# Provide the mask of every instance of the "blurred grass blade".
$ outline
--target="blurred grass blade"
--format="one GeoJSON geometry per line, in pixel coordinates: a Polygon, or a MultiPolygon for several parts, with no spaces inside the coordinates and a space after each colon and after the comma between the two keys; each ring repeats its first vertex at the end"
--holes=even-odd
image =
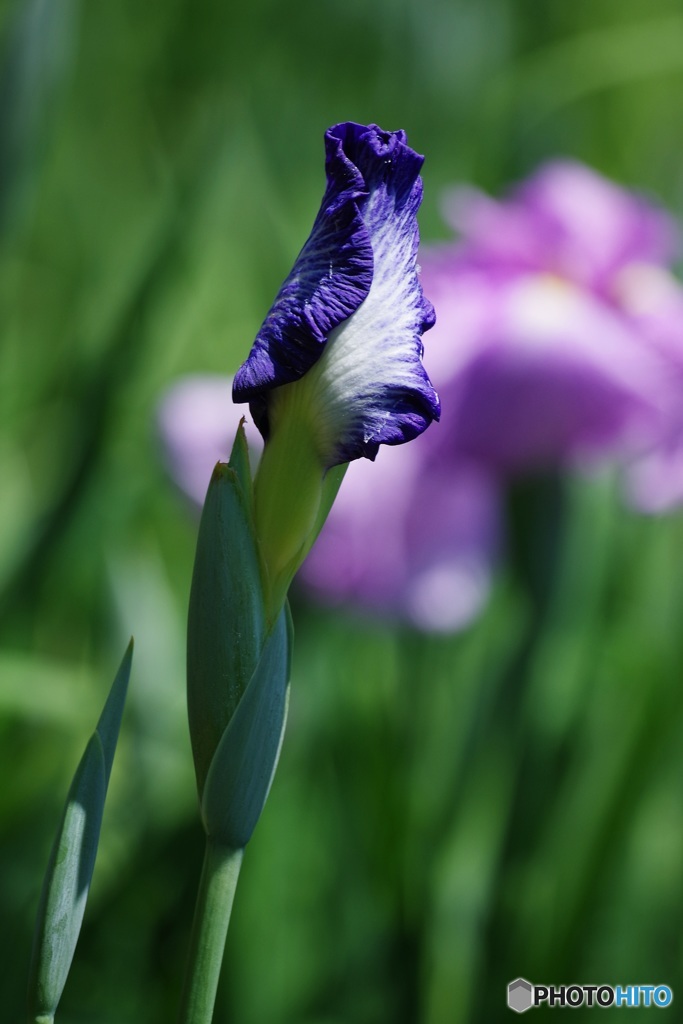
{"type": "Polygon", "coordinates": [[[38,173],[40,163],[52,133],[56,111],[75,47],[77,16],[77,0],[23,0],[16,8],[0,54],[0,235],[10,228],[25,205],[38,173]]]}
{"type": "Polygon", "coordinates": [[[598,93],[654,78],[680,74],[683,67],[683,18],[678,13],[654,18],[648,17],[628,23],[587,28],[548,44],[519,64],[511,66],[493,83],[489,101],[494,109],[503,110],[513,98],[519,123],[526,132],[537,131],[539,125],[566,107],[598,93]]]}
{"type": "Polygon", "coordinates": [[[44,1024],[53,1020],[69,971],[78,939],[95,862],[107,789],[125,701],[132,662],[133,644],[131,640],[115,679],[96,729],[89,742],[72,781],[57,835],[50,856],[37,917],[29,983],[29,1019],[44,1024]]]}

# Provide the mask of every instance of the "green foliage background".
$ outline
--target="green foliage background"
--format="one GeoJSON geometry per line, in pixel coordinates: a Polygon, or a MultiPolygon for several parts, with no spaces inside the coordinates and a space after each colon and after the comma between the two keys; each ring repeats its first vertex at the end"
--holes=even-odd
{"type": "MultiPolygon", "coordinates": [[[[682,187],[683,8],[677,0],[311,0],[299,2],[17,0],[1,4],[0,157],[0,777],[0,1001],[3,1020],[21,1020],[33,922],[44,865],[69,781],[130,633],[137,637],[133,677],[84,932],[60,1013],[62,1023],[144,1024],[174,1018],[202,850],[184,708],[184,627],[197,522],[165,476],[154,428],[154,408],[165,386],[184,371],[234,371],[309,229],[322,189],[322,133],[346,118],[406,129],[412,146],[427,155],[422,235],[443,238],[438,199],[444,186],[464,179],[498,191],[551,155],[571,155],[681,211],[682,187]]],[[[537,982],[669,983],[683,999],[683,747],[681,515],[648,521],[624,510],[611,482],[558,480],[525,483],[510,497],[511,549],[486,615],[463,636],[433,639],[295,601],[296,641],[289,733],[271,798],[244,860],[216,1020],[255,1024],[481,1024],[507,1018],[505,983],[521,974],[537,982]]]]}

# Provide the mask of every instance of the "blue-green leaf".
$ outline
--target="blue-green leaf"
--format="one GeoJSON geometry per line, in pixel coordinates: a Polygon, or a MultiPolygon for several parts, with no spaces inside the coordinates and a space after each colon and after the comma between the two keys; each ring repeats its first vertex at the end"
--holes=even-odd
{"type": "Polygon", "coordinates": [[[32,1020],[47,1022],[52,1020],[63,991],[77,943],[95,863],[106,794],[131,668],[133,644],[131,640],[115,679],[100,719],[81,759],[72,782],[48,864],[36,924],[29,987],[29,1010],[32,1020]]]}
{"type": "Polygon", "coordinates": [[[267,639],[261,656],[247,688],[220,740],[207,775],[202,802],[202,811],[205,828],[209,837],[227,847],[241,848],[248,842],[266,801],[279,756],[287,713],[291,639],[291,618],[286,606],[267,639]]]}
{"type": "Polygon", "coordinates": [[[251,507],[253,503],[253,492],[249,451],[244,425],[245,421],[242,417],[238,426],[229,461],[229,465],[236,473],[244,495],[251,507]]]}
{"type": "Polygon", "coordinates": [[[131,669],[133,650],[133,640],[131,639],[110,691],[96,728],[96,732],[101,740],[106,772],[105,786],[108,786],[126,698],[131,669]]]}
{"type": "Polygon", "coordinates": [[[259,549],[253,531],[250,498],[245,495],[240,474],[244,471],[242,457],[232,454],[241,469],[220,463],[216,466],[209,487],[200,524],[189,605],[187,661],[188,715],[198,789],[201,799],[209,766],[225,729],[246,689],[262,651],[267,628],[259,549]]]}

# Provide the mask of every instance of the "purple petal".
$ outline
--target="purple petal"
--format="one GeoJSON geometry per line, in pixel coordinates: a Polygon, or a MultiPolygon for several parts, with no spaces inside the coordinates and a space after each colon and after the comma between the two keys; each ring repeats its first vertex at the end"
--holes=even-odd
{"type": "Polygon", "coordinates": [[[620,187],[580,163],[569,161],[558,161],[545,165],[520,191],[520,200],[531,216],[541,219],[548,238],[554,243],[562,266],[566,267],[569,276],[597,285],[624,265],[635,262],[658,263],[671,260],[675,254],[677,233],[671,218],[643,198],[620,187]]]}
{"type": "Polygon", "coordinates": [[[683,503],[683,421],[664,441],[653,448],[650,452],[638,459],[626,469],[625,488],[628,500],[639,511],[649,514],[657,514],[667,512],[683,503]]]}
{"type": "Polygon", "coordinates": [[[498,537],[498,505],[495,485],[474,467],[437,464],[428,457],[433,441],[431,431],[410,446],[382,450],[373,466],[362,460],[350,466],[330,516],[301,570],[300,578],[315,595],[326,603],[352,605],[382,617],[396,617],[427,631],[449,631],[463,628],[480,612],[488,597],[498,537]]]}
{"type": "Polygon", "coordinates": [[[561,275],[583,285],[601,290],[619,269],[633,263],[659,263],[671,260],[677,250],[678,233],[673,220],[653,204],[633,193],[627,191],[578,162],[556,161],[545,165],[506,200],[498,203],[474,189],[457,189],[450,194],[446,206],[447,219],[464,235],[471,258],[481,265],[519,270],[540,270],[561,275]]]}
{"type": "Polygon", "coordinates": [[[425,279],[439,307],[440,317],[432,336],[429,355],[440,361],[429,364],[432,375],[447,398],[440,436],[446,438],[451,456],[476,460],[496,472],[506,473],[571,460],[636,452],[649,444],[660,428],[665,407],[673,401],[671,364],[634,323],[593,294],[545,274],[521,274],[501,280],[478,268],[467,267],[457,251],[449,274],[447,256],[443,251],[433,260],[428,253],[423,261],[425,279]]]}
{"type": "Polygon", "coordinates": [[[416,216],[423,192],[419,172],[424,159],[406,146],[404,133],[347,123],[331,128],[326,135],[328,187],[311,235],[264,323],[247,360],[234,379],[234,401],[249,401],[257,424],[267,438],[270,394],[274,388],[301,380],[315,368],[315,393],[310,401],[320,421],[321,456],[327,466],[364,456],[374,458],[380,444],[399,444],[420,434],[439,414],[438,398],[422,366],[421,334],[434,323],[433,307],[424,297],[417,275],[416,254],[419,239],[416,216]]]}
{"type": "Polygon", "coordinates": [[[371,246],[356,201],[366,194],[366,184],[360,171],[344,152],[343,141],[332,128],[325,135],[327,187],[310,235],[258,333],[248,359],[235,375],[233,394],[235,402],[246,402],[271,388],[298,380],[319,358],[330,331],[358,308],[370,289],[373,261],[371,246]]]}

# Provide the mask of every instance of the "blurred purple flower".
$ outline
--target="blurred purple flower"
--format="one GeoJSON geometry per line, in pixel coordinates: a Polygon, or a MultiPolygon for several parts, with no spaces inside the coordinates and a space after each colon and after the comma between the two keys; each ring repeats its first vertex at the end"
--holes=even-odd
{"type": "MultiPolygon", "coordinates": [[[[218,460],[227,461],[231,447],[242,413],[231,401],[232,379],[224,376],[203,374],[185,376],[166,392],[158,407],[157,420],[163,456],[171,476],[185,493],[199,506],[203,504],[211,474],[218,460]]],[[[262,445],[260,434],[252,424],[246,424],[247,438],[251,453],[259,453],[262,445]]]]}
{"type": "MultiPolygon", "coordinates": [[[[466,625],[486,603],[499,542],[501,490],[512,476],[546,467],[608,460],[625,466],[628,496],[639,508],[655,512],[683,499],[683,290],[669,271],[677,237],[672,222],[662,211],[577,163],[555,162],[545,166],[504,201],[495,201],[472,189],[456,189],[447,202],[447,217],[462,236],[458,242],[421,250],[422,286],[438,313],[423,364],[442,398],[442,420],[408,446],[381,449],[373,469],[363,459],[351,465],[328,520],[300,574],[309,588],[329,602],[348,602],[409,621],[426,630],[452,630],[466,625]]],[[[164,432],[177,479],[201,501],[201,488],[190,481],[206,478],[218,454],[225,455],[233,427],[223,397],[217,405],[220,431],[214,429],[210,393],[197,381],[183,396],[190,427],[181,426],[181,413],[166,401],[164,432]],[[214,446],[199,468],[200,434],[214,446]]]]}
{"type": "Polygon", "coordinates": [[[373,469],[365,462],[351,464],[327,522],[299,574],[306,585],[328,603],[349,604],[389,617],[396,617],[425,630],[448,631],[462,628],[481,611],[489,595],[493,560],[497,549],[498,519],[498,492],[493,478],[474,465],[441,462],[434,458],[434,441],[428,442],[429,432],[403,449],[381,449],[373,469]]]}
{"type": "Polygon", "coordinates": [[[455,191],[447,206],[450,221],[462,232],[462,242],[423,255],[423,283],[440,316],[433,338],[433,349],[457,349],[457,355],[443,369],[443,377],[432,367],[433,378],[444,393],[444,409],[449,408],[448,438],[453,451],[503,474],[556,464],[610,456],[625,460],[657,447],[682,403],[683,327],[676,324],[676,309],[683,310],[683,293],[665,266],[673,255],[675,235],[672,222],[660,211],[578,164],[558,161],[544,167],[505,202],[498,203],[472,190],[455,191]]]}

